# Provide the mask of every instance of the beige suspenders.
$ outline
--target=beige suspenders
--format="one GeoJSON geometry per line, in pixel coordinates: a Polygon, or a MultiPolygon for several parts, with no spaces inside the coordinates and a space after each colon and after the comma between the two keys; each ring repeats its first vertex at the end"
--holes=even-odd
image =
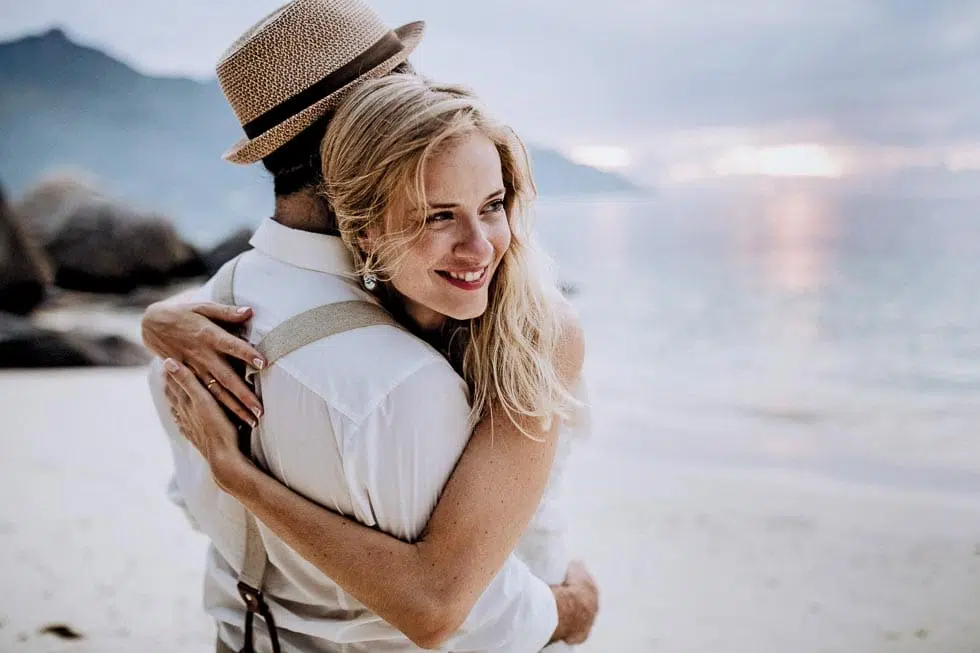
{"type": "MultiPolygon", "coordinates": [[[[294,316],[273,329],[255,346],[266,358],[266,369],[292,351],[327,337],[362,327],[386,324],[401,328],[387,312],[379,306],[365,301],[354,300],[324,305],[294,316]]],[[[265,572],[268,562],[267,553],[255,517],[246,511],[245,515],[246,529],[244,559],[239,577],[238,590],[246,606],[245,641],[240,653],[254,653],[253,618],[257,612],[266,622],[272,643],[273,653],[281,653],[274,620],[262,591],[265,572]]],[[[239,256],[221,266],[213,279],[213,300],[220,304],[235,305],[234,278],[239,256]]],[[[239,443],[243,453],[259,465],[251,451],[251,438],[257,436],[261,423],[250,433],[241,433],[239,443]]],[[[260,396],[260,376],[254,368],[249,367],[245,375],[260,396]]],[[[229,650],[219,639],[217,651],[229,650]]]]}

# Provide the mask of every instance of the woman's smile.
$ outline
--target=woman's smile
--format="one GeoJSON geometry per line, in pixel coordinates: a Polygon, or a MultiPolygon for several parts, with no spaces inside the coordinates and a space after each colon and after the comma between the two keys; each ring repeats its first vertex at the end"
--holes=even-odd
{"type": "Polygon", "coordinates": [[[453,286],[469,291],[478,290],[483,287],[489,276],[487,273],[489,265],[478,268],[472,268],[465,270],[438,270],[437,273],[453,286]]]}

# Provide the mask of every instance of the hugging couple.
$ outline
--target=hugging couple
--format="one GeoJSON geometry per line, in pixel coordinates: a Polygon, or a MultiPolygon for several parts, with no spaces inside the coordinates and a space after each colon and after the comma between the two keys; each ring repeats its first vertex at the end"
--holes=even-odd
{"type": "Polygon", "coordinates": [[[587,640],[598,609],[598,588],[582,564],[571,560],[564,546],[565,523],[559,488],[570,445],[588,432],[587,405],[580,380],[585,345],[579,321],[562,297],[534,237],[529,209],[534,190],[524,146],[511,130],[494,120],[465,88],[430,81],[414,72],[406,59],[423,37],[421,21],[391,30],[360,0],[293,0],[254,25],[225,52],[217,67],[218,80],[246,135],[224,157],[240,165],[261,161],[274,178],[275,214],[258,226],[248,251],[225,265],[202,289],[150,306],[143,319],[143,339],[158,356],[150,376],[153,399],[170,441],[175,467],[170,496],[209,539],[204,604],[217,623],[217,652],[412,651],[427,649],[518,653],[565,649],[587,640]]]}

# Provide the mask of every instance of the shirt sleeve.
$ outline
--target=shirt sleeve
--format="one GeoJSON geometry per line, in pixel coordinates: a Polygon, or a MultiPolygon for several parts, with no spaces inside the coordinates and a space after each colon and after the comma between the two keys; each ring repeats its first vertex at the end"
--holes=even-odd
{"type": "MultiPolygon", "coordinates": [[[[177,444],[174,437],[182,437],[170,418],[169,408],[164,391],[162,359],[154,358],[149,365],[148,380],[151,395],[156,411],[159,416],[165,433],[172,450],[177,444]]],[[[166,495],[171,502],[181,510],[191,527],[194,531],[201,532],[200,528],[190,513],[176,479],[175,472],[171,477],[166,488],[166,495]]]]}
{"type": "MultiPolygon", "coordinates": [[[[345,465],[359,519],[404,540],[413,541],[422,532],[469,438],[469,408],[464,381],[442,360],[425,365],[396,386],[365,420],[353,438],[345,442],[345,465]]],[[[524,563],[511,553],[501,570],[479,598],[462,626],[443,646],[448,651],[506,651],[510,653],[535,653],[544,647],[557,626],[557,609],[551,589],[541,580],[535,577],[524,563]]]]}

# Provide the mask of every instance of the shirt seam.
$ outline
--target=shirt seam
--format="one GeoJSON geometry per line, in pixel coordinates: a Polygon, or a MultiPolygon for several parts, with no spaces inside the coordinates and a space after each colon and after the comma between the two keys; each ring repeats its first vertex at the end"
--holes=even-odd
{"type": "MultiPolygon", "coordinates": [[[[319,398],[327,405],[341,414],[357,428],[361,428],[366,420],[407,380],[430,365],[434,365],[442,363],[449,364],[440,356],[423,356],[411,365],[407,366],[401,374],[394,376],[387,386],[379,386],[378,396],[357,415],[351,408],[324,396],[314,387],[316,384],[308,380],[306,375],[288,366],[279,366],[282,371],[319,398]]],[[[389,325],[374,325],[384,328],[396,328],[389,325]]]]}
{"type": "MultiPolygon", "coordinates": [[[[443,359],[427,359],[420,362],[404,374],[397,378],[384,393],[381,393],[378,399],[370,408],[366,410],[360,421],[351,420],[355,432],[359,433],[365,428],[369,421],[369,418],[376,413],[387,399],[406,382],[415,375],[420,373],[431,365],[436,365],[447,362],[443,359]]],[[[349,438],[344,437],[342,444],[342,455],[346,458],[350,453],[349,438]]]]}

